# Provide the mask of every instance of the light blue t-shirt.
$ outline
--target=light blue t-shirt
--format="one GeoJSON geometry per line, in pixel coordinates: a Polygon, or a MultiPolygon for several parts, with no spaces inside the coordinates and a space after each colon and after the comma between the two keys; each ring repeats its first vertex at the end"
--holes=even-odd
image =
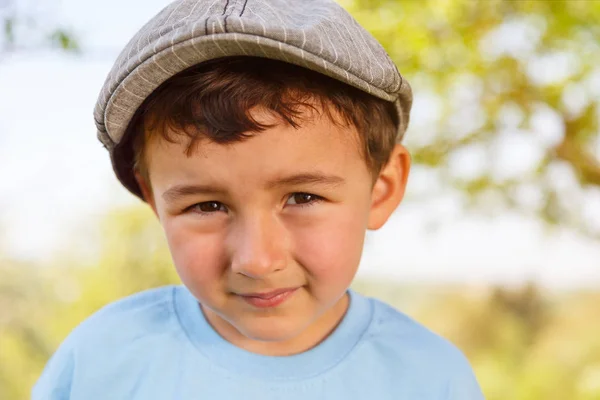
{"type": "Polygon", "coordinates": [[[196,299],[184,286],[169,286],[140,293],[107,306],[82,323],[64,342],[49,362],[33,390],[33,400],[133,400],[274,399],[297,400],[337,399],[418,400],[482,400],[483,396],[467,360],[457,348],[408,317],[383,303],[350,291],[350,306],[342,321],[331,335],[315,348],[295,356],[277,357],[258,355],[239,348],[222,339],[206,321],[196,299]]]}

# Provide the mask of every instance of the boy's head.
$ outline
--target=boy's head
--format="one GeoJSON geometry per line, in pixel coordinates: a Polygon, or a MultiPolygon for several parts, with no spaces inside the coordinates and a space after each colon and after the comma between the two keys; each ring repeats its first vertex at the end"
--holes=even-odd
{"type": "Polygon", "coordinates": [[[356,26],[341,26],[354,22],[334,3],[322,0],[302,2],[298,10],[290,10],[292,3],[265,0],[249,8],[246,1],[224,1],[218,14],[209,2],[180,2],[158,15],[158,34],[149,56],[150,65],[138,54],[137,63],[130,63],[130,52],[143,46],[144,32],[151,45],[151,22],[129,45],[112,73],[118,85],[110,78],[98,104],[102,122],[98,122],[100,140],[109,148],[116,173],[126,187],[149,203],[161,221],[180,278],[201,303],[207,319],[223,337],[249,350],[273,354],[288,354],[301,351],[317,343],[338,323],[348,304],[344,294],[358,268],[366,229],[379,229],[402,200],[410,163],[406,150],[396,142],[407,126],[411,91],[393,66],[375,58],[382,51],[356,26]],[[292,18],[316,18],[322,55],[317,56],[287,39],[298,39],[307,49],[307,37],[315,40],[313,27],[294,24],[292,18]],[[375,57],[362,70],[353,70],[351,42],[361,40],[357,49],[375,57]],[[334,29],[344,40],[343,32],[349,32],[348,42],[337,46],[330,36],[334,29]],[[202,38],[212,40],[193,42],[197,22],[204,22],[202,38]],[[240,35],[248,36],[253,22],[259,21],[263,31],[240,40],[240,35]],[[282,33],[278,44],[262,41],[270,33],[282,33]],[[189,45],[177,48],[175,37],[187,38],[189,45]],[[269,28],[267,20],[277,17],[281,21],[269,28]],[[217,47],[221,56],[205,57],[217,47]],[[331,46],[327,52],[322,40],[328,40],[331,46]],[[185,9],[175,22],[177,10],[185,9]]]}

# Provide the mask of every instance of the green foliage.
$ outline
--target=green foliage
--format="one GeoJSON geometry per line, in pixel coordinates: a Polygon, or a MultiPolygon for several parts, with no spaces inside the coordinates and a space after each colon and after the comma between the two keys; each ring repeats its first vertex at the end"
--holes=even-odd
{"type": "Polygon", "coordinates": [[[4,21],[4,34],[7,42],[11,43],[14,42],[14,20],[11,18],[6,18],[4,21]]]}
{"type": "MultiPolygon", "coordinates": [[[[442,186],[463,193],[465,204],[485,210],[499,204],[542,218],[551,223],[575,228],[591,236],[600,237],[600,226],[591,226],[575,204],[579,204],[600,187],[600,151],[593,150],[600,145],[598,117],[600,110],[600,24],[600,1],[485,0],[425,0],[421,1],[377,0],[347,0],[341,2],[384,46],[413,86],[417,99],[433,95],[435,102],[420,105],[429,109],[426,123],[409,127],[406,141],[416,164],[435,168],[442,186]],[[532,157],[532,165],[511,175],[499,160],[500,145],[508,140],[512,143],[532,145],[542,150],[542,157],[532,157]],[[484,162],[475,166],[481,173],[469,174],[454,171],[453,165],[476,151],[484,152],[484,162]],[[553,173],[558,169],[568,171],[576,188],[565,192],[562,178],[553,173]],[[559,135],[548,134],[551,128],[537,123],[554,116],[559,135]],[[525,191],[534,193],[542,201],[530,202],[522,196],[525,191]]],[[[521,154],[515,144],[515,156],[503,156],[511,164],[519,164],[521,154]]]]}
{"type": "MultiPolygon", "coordinates": [[[[34,14],[32,9],[30,13],[25,13],[22,8],[17,7],[19,0],[5,0],[0,2],[0,23],[2,27],[0,31],[0,57],[5,53],[51,47],[55,47],[65,51],[76,52],[80,50],[79,44],[73,32],[61,27],[55,28],[44,26],[44,17],[34,14]]],[[[29,8],[36,8],[30,5],[29,8]]]]}
{"type": "Polygon", "coordinates": [[[78,51],[80,50],[78,42],[74,38],[72,33],[66,31],[61,29],[54,31],[50,36],[51,42],[55,44],[58,47],[64,50],[69,51],[78,51]]]}

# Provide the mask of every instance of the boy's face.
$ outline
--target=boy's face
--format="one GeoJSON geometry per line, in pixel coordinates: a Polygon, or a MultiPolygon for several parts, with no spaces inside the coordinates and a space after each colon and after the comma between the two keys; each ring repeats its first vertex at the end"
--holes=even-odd
{"type": "Polygon", "coordinates": [[[312,115],[296,129],[282,123],[265,111],[253,110],[252,114],[258,121],[276,125],[244,141],[225,145],[203,140],[190,158],[184,155],[186,143],[170,143],[160,139],[151,140],[146,149],[146,161],[153,193],[146,193],[163,226],[176,268],[183,282],[201,303],[208,320],[223,337],[237,345],[259,352],[284,354],[292,348],[302,351],[318,342],[339,322],[347,307],[346,293],[359,265],[366,229],[380,227],[402,198],[408,167],[408,156],[400,145],[394,153],[400,161],[392,181],[381,178],[373,186],[373,178],[360,151],[358,135],[354,128],[337,126],[325,116],[312,115]],[[275,350],[265,348],[265,342],[291,344],[275,350]]]}

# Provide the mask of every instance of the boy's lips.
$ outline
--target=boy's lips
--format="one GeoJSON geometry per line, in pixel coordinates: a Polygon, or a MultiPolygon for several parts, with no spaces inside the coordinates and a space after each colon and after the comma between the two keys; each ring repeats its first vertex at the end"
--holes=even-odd
{"type": "Polygon", "coordinates": [[[290,288],[284,288],[270,291],[266,292],[259,292],[238,294],[243,300],[252,305],[259,308],[266,308],[278,306],[288,299],[299,287],[292,287],[290,288]]]}

